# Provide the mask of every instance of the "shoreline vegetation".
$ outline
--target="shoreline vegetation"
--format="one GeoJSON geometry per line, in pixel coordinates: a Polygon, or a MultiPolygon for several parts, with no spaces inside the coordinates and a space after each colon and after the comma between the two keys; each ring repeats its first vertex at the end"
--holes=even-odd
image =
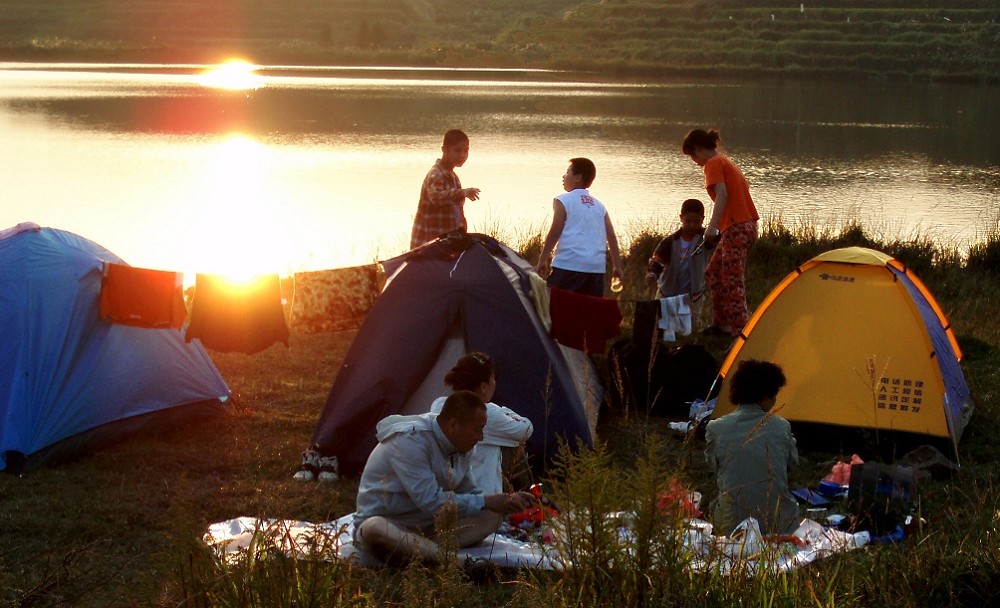
{"type": "Polygon", "coordinates": [[[135,63],[217,63],[234,56],[262,65],[311,65],[530,68],[590,71],[607,76],[654,78],[774,78],[978,83],[1000,84],[1000,7],[993,0],[955,0],[944,5],[923,0],[818,0],[795,3],[770,0],[734,0],[723,5],[707,0],[561,0],[500,2],[444,0],[351,0],[287,3],[240,0],[220,4],[186,0],[111,2],[104,0],[52,0],[44,3],[6,2],[0,20],[0,61],[135,63]]]}
{"type": "MultiPolygon", "coordinates": [[[[959,447],[960,472],[951,478],[922,482],[916,512],[923,522],[899,545],[879,545],[836,555],[788,573],[746,572],[731,576],[686,571],[675,519],[655,516],[656,497],[674,479],[704,494],[703,506],[714,496],[714,481],[702,458],[703,441],[670,433],[666,419],[649,417],[639,407],[602,409],[597,450],[566,457],[542,478],[556,504],[584,507],[589,518],[571,518],[566,530],[578,567],[561,572],[497,572],[488,580],[472,581],[455,560],[434,569],[416,565],[400,570],[373,571],[319,559],[294,560],[270,552],[237,564],[219,561],[199,540],[209,524],[242,516],[324,522],[353,511],[358,482],[347,477],[329,485],[291,480],[355,331],[292,336],[290,347],[276,345],[256,355],[210,353],[233,392],[231,413],[202,423],[133,438],[71,462],[35,469],[22,478],[0,477],[0,606],[218,607],[272,606],[544,606],[700,606],[851,607],[991,606],[1000,601],[996,580],[1000,574],[1000,458],[995,447],[1000,443],[1000,324],[1000,223],[966,254],[924,238],[882,240],[853,222],[828,231],[767,221],[748,260],[748,300],[753,309],[788,272],[822,251],[857,244],[889,253],[915,270],[945,310],[965,353],[964,365],[978,405],[959,447]],[[634,545],[622,544],[609,513],[634,510],[640,532],[634,545]]],[[[794,487],[817,484],[837,460],[849,460],[852,451],[871,461],[893,438],[864,432],[854,436],[840,430],[829,447],[798,437],[802,462],[790,481],[794,487]]],[[[625,251],[625,301],[650,296],[641,286],[646,259],[664,231],[651,229],[635,236],[625,251]]],[[[540,244],[540,233],[512,243],[530,260],[540,244]]],[[[703,343],[720,362],[728,345],[710,339],[703,343]]]]}

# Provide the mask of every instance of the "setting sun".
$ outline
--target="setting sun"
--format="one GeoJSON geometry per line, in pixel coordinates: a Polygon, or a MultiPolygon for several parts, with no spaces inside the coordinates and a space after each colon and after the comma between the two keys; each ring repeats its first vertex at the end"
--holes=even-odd
{"type": "Polygon", "coordinates": [[[289,265],[289,245],[285,231],[285,220],[276,197],[263,186],[262,181],[267,172],[270,149],[251,138],[241,135],[232,135],[217,145],[202,169],[201,189],[204,200],[194,221],[194,227],[188,234],[189,244],[185,249],[188,271],[219,274],[236,281],[245,281],[262,274],[287,272],[289,265]]]}
{"type": "Polygon", "coordinates": [[[207,87],[231,90],[253,90],[263,87],[264,79],[256,71],[260,67],[241,59],[231,59],[221,64],[205,70],[199,76],[199,83],[207,87]]]}

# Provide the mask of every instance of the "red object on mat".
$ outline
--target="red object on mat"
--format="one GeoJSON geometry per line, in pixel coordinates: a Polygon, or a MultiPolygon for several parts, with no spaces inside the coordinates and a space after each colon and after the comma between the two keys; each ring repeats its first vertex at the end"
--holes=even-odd
{"type": "Polygon", "coordinates": [[[657,509],[663,514],[673,514],[690,518],[697,518],[702,516],[702,513],[691,497],[692,493],[689,489],[683,486],[676,480],[671,480],[668,489],[662,492],[657,495],[657,509]]]}
{"type": "Polygon", "coordinates": [[[555,517],[559,515],[558,511],[544,505],[536,505],[527,508],[522,511],[509,515],[509,522],[515,526],[520,527],[524,524],[530,524],[537,527],[541,525],[546,519],[555,517]]]}

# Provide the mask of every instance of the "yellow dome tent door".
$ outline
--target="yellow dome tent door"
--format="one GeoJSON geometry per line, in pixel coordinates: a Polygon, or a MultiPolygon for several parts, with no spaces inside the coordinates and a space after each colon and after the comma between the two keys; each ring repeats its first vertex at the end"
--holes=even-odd
{"type": "MultiPolygon", "coordinates": [[[[769,360],[781,365],[789,382],[779,395],[776,412],[787,420],[908,432],[959,439],[972,409],[968,387],[959,366],[961,354],[942,312],[922,283],[889,256],[864,248],[848,248],[825,253],[804,264],[780,283],[757,309],[721,368],[723,377],[743,359],[769,360]]],[[[723,415],[733,410],[724,385],[713,416],[723,415]]]]}

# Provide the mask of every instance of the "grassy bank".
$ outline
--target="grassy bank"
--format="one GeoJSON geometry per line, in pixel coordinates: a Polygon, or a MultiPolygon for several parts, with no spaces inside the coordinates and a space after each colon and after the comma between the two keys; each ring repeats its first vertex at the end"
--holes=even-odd
{"type": "MultiPolygon", "coordinates": [[[[712,497],[713,481],[701,460],[702,443],[670,434],[663,419],[647,419],[639,413],[605,410],[599,427],[600,449],[563,460],[549,486],[560,504],[589,505],[595,514],[628,509],[639,512],[643,533],[634,545],[622,545],[601,516],[570,525],[583,566],[561,574],[503,573],[499,580],[483,584],[470,582],[455,563],[438,569],[373,572],[338,563],[288,560],[275,555],[240,566],[219,565],[197,541],[209,523],[244,515],[323,522],[353,511],[356,482],[347,478],[334,484],[303,484],[290,478],[315,425],[334,374],[355,332],[292,336],[291,347],[276,346],[252,356],[213,353],[213,358],[234,392],[234,412],[203,424],[134,439],[73,462],[30,472],[22,479],[0,476],[0,606],[450,606],[900,606],[987,606],[1000,600],[995,581],[1000,572],[1000,543],[996,530],[1000,509],[1000,461],[995,447],[1000,441],[1000,330],[994,321],[1000,313],[1000,233],[994,230],[966,256],[926,240],[875,240],[858,225],[828,232],[788,228],[772,220],[751,255],[748,282],[752,307],[793,267],[825,249],[861,243],[888,252],[913,267],[943,305],[966,352],[965,368],[974,384],[979,406],[960,447],[962,470],[956,478],[925,483],[920,489],[920,514],[928,523],[900,546],[878,546],[833,557],[788,574],[726,577],[686,572],[671,520],[653,517],[655,496],[673,476],[712,497]]],[[[659,234],[633,234],[626,258],[628,299],[643,296],[638,278],[659,234]]],[[[800,445],[803,461],[792,483],[814,485],[843,454],[800,445]]],[[[705,344],[721,361],[726,345],[715,341],[705,344]]],[[[523,250],[537,247],[537,237],[522,244],[523,250]]]]}
{"type": "Polygon", "coordinates": [[[45,3],[3,2],[0,14],[0,60],[158,62],[215,62],[236,53],[262,64],[420,65],[564,68],[625,75],[825,78],[934,81],[997,82],[1000,77],[1000,8],[986,0],[956,0],[940,7],[918,0],[878,0],[867,2],[820,0],[801,4],[763,0],[737,0],[723,4],[695,0],[617,0],[602,2],[563,0],[501,2],[441,0],[345,0],[295,4],[242,0],[217,5],[188,0],[113,2],[106,0],[53,0],[45,3]]]}

